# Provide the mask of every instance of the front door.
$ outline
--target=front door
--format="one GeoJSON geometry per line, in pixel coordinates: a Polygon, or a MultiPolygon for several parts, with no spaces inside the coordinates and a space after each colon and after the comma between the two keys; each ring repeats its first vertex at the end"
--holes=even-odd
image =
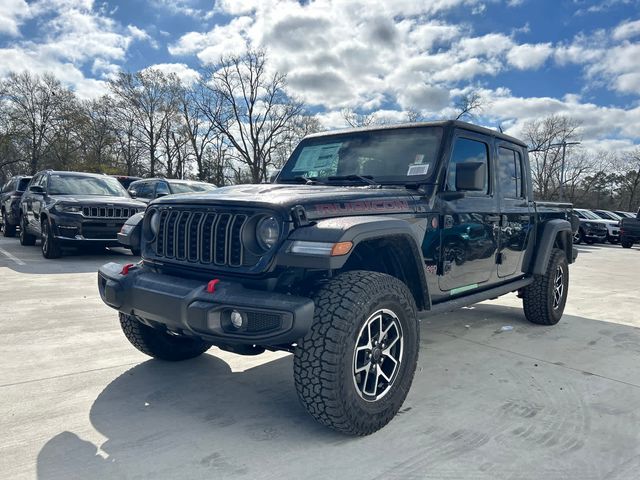
{"type": "Polygon", "coordinates": [[[524,168],[522,148],[501,142],[497,146],[496,176],[498,180],[498,193],[501,205],[500,244],[498,258],[498,276],[502,278],[522,274],[524,256],[533,223],[531,210],[526,191],[526,183],[523,177],[524,168]]]}
{"type": "Polygon", "coordinates": [[[443,201],[440,225],[441,233],[441,274],[438,281],[440,290],[451,295],[455,295],[487,286],[495,276],[496,257],[498,241],[500,216],[496,197],[493,193],[492,169],[490,163],[491,140],[481,135],[461,130],[455,137],[446,176],[445,192],[456,192],[456,164],[467,162],[484,162],[485,185],[483,191],[466,192],[462,198],[443,201]]]}

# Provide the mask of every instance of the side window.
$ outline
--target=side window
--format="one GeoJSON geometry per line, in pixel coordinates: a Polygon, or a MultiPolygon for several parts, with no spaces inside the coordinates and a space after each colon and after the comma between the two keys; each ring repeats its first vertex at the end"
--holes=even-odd
{"type": "Polygon", "coordinates": [[[135,189],[137,193],[137,196],[143,198],[151,198],[152,196],[152,188],[149,182],[143,182],[135,186],[135,189]]]}
{"type": "Polygon", "coordinates": [[[166,195],[170,194],[169,187],[167,183],[162,181],[156,184],[156,195],[160,194],[164,194],[166,195]]]}
{"type": "Polygon", "coordinates": [[[523,198],[524,196],[522,169],[522,158],[520,152],[508,148],[500,147],[498,150],[498,177],[503,198],[523,198]]]}
{"type": "Polygon", "coordinates": [[[489,154],[488,145],[484,142],[458,137],[455,142],[448,169],[447,176],[447,190],[452,191],[456,191],[456,165],[462,163],[475,162],[479,162],[483,163],[485,185],[483,191],[473,192],[474,194],[487,195],[489,192],[489,173],[488,164],[489,154]]]}

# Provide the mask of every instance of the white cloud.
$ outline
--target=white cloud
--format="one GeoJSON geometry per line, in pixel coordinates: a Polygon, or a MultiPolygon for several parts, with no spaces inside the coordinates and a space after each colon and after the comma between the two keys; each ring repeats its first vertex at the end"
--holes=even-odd
{"type": "Polygon", "coordinates": [[[38,31],[41,36],[28,39],[20,39],[0,50],[0,78],[8,74],[10,70],[27,70],[37,73],[51,72],[66,85],[74,88],[80,97],[87,98],[101,95],[106,92],[106,83],[102,79],[107,79],[114,75],[119,69],[117,62],[124,62],[129,45],[136,40],[152,41],[143,29],[131,25],[124,27],[108,16],[103,6],[95,7],[92,0],[40,0],[29,5],[29,19],[38,22],[38,31]],[[85,78],[82,70],[85,66],[100,79],[85,78]]]}
{"type": "Polygon", "coordinates": [[[507,54],[507,59],[509,64],[521,70],[534,69],[539,69],[553,53],[553,46],[549,43],[541,43],[539,44],[528,44],[516,45],[511,48],[507,54]]]}
{"type": "Polygon", "coordinates": [[[3,0],[2,8],[0,10],[0,34],[3,34],[13,36],[19,36],[19,26],[24,19],[29,16],[30,11],[29,6],[25,0],[3,0]]]}
{"type": "Polygon", "coordinates": [[[629,21],[622,23],[615,28],[611,37],[616,40],[623,40],[631,38],[640,35],[640,20],[636,20],[634,21],[629,21]]]}
{"type": "Polygon", "coordinates": [[[157,70],[165,74],[174,74],[181,80],[184,85],[191,85],[199,80],[200,74],[183,63],[163,63],[161,64],[155,64],[148,67],[144,70],[148,70],[152,69],[157,70]]]}

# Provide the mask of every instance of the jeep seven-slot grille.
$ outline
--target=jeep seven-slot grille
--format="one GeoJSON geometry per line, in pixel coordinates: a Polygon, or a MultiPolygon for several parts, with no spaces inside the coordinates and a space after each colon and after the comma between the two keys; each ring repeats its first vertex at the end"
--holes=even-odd
{"type": "Polygon", "coordinates": [[[195,263],[237,267],[242,266],[244,259],[244,248],[242,240],[242,230],[248,219],[246,214],[219,213],[179,210],[163,210],[159,212],[160,217],[158,234],[155,244],[155,256],[195,263]]]}
{"type": "Polygon", "coordinates": [[[126,219],[137,213],[137,208],[102,206],[92,207],[86,206],[82,208],[82,215],[89,218],[103,218],[126,219]]]}

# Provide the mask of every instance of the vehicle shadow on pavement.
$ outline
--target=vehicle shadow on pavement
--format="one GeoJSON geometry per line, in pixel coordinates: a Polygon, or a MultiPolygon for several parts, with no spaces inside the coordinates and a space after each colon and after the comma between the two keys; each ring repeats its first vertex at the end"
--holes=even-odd
{"type": "Polygon", "coordinates": [[[161,477],[185,478],[200,470],[203,474],[219,471],[222,476],[245,473],[240,459],[248,443],[259,447],[252,449],[252,455],[270,457],[268,453],[258,451],[260,445],[273,445],[315,441],[334,443],[349,440],[316,424],[298,402],[291,373],[292,357],[286,357],[240,372],[232,372],[226,362],[211,355],[206,354],[197,359],[176,363],[149,360],[125,372],[108,385],[95,400],[90,413],[90,420],[95,429],[108,439],[99,447],[68,431],[60,433],[45,444],[38,455],[37,470],[39,479],[102,478],[126,478],[139,475],[154,477],[154,471],[161,477]],[[232,446],[239,454],[233,458],[225,458],[219,451],[223,446],[226,451],[232,446]]]}
{"type": "Polygon", "coordinates": [[[637,442],[637,406],[640,401],[640,377],[634,360],[640,352],[640,328],[568,315],[554,328],[528,324],[520,308],[485,303],[447,314],[423,318],[421,328],[421,356],[412,389],[398,416],[381,432],[361,439],[341,436],[315,423],[298,403],[291,372],[291,355],[234,373],[225,361],[209,354],[193,360],[175,363],[148,360],[126,371],[109,383],[93,402],[89,414],[92,429],[61,432],[46,442],[37,456],[38,479],[211,478],[472,478],[554,478],[633,479],[640,467],[640,447],[637,442]]]}

